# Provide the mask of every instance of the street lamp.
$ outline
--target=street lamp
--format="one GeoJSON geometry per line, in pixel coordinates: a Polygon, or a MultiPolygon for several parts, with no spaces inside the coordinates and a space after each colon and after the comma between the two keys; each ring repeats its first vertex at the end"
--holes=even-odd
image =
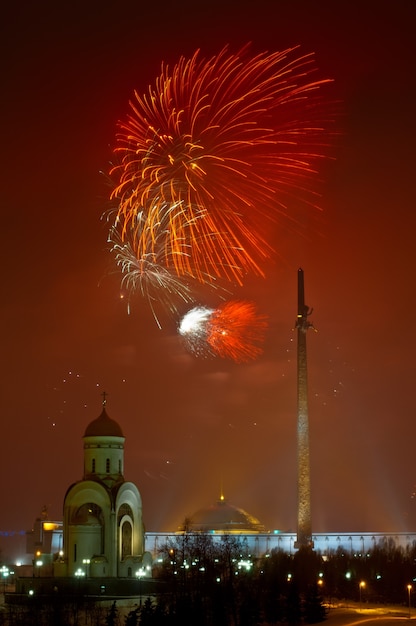
{"type": "Polygon", "coordinates": [[[365,581],[360,581],[359,586],[359,599],[360,611],[361,613],[362,605],[362,589],[365,588],[366,585],[365,581]]]}
{"type": "Polygon", "coordinates": [[[139,605],[141,608],[142,604],[142,594],[141,583],[142,579],[145,574],[145,572],[143,568],[140,568],[136,573],[136,577],[138,578],[139,582],[139,605]]]}
{"type": "Polygon", "coordinates": [[[411,619],[411,597],[412,585],[410,584],[407,585],[408,595],[408,609],[409,613],[408,614],[408,618],[411,619]]]}
{"type": "Polygon", "coordinates": [[[35,565],[37,569],[37,576],[40,577],[40,568],[41,568],[43,564],[41,551],[37,550],[35,554],[35,558],[32,561],[33,566],[33,570],[32,574],[34,578],[35,576],[35,565]]]}
{"type": "Polygon", "coordinates": [[[7,567],[6,566],[2,566],[0,572],[1,570],[1,573],[3,581],[3,595],[5,596],[6,591],[6,587],[7,581],[9,575],[9,571],[7,567]]]}
{"type": "Polygon", "coordinates": [[[89,576],[89,569],[90,559],[83,559],[83,564],[85,567],[85,573],[87,579],[89,576]]]}

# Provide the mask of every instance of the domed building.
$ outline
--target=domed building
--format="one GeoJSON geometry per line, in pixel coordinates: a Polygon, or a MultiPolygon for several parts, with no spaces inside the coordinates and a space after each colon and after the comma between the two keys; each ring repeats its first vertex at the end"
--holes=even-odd
{"type": "Polygon", "coordinates": [[[106,578],[135,577],[140,569],[146,566],[141,496],[135,484],[124,480],[124,446],[125,438],[119,424],[108,416],[104,394],[103,409],[101,414],[87,426],[83,437],[84,447],[84,463],[83,478],[70,486],[64,499],[63,542],[63,556],[61,560],[60,574],[65,576],[82,575],[92,578],[106,578]]]}
{"type": "Polygon", "coordinates": [[[259,520],[240,508],[235,507],[231,504],[221,495],[220,499],[214,504],[209,507],[198,510],[191,518],[189,524],[189,529],[194,532],[199,531],[207,533],[250,534],[264,533],[265,529],[259,520]]]}

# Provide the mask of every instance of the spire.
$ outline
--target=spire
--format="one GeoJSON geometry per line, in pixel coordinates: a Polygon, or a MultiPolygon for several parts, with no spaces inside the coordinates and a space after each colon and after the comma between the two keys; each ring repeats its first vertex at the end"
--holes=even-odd
{"type": "Polygon", "coordinates": [[[224,503],[225,499],[223,488],[223,480],[221,476],[220,487],[220,496],[219,501],[224,503]]]}

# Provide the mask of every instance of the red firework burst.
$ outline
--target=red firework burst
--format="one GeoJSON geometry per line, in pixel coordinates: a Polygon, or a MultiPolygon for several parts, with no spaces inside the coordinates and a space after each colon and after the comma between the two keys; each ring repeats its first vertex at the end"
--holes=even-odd
{"type": "Polygon", "coordinates": [[[297,196],[304,198],[305,190],[313,196],[313,183],[317,163],[327,150],[330,115],[320,96],[320,90],[329,80],[314,79],[315,66],[312,54],[297,56],[296,48],[274,53],[262,53],[251,57],[246,46],[236,54],[230,54],[227,48],[208,60],[200,59],[198,51],[189,59],[182,57],[172,69],[163,64],[160,76],[144,95],[135,94],[127,121],[121,122],[115,150],[120,162],[110,174],[118,179],[111,197],[119,202],[117,219],[123,236],[131,237],[140,257],[142,248],[151,256],[157,236],[148,238],[148,234],[164,228],[168,211],[165,266],[174,270],[178,276],[188,275],[204,283],[208,277],[220,277],[240,283],[248,271],[262,276],[262,263],[272,250],[255,224],[282,214],[290,217],[289,203],[297,196]],[[141,229],[137,229],[136,214],[142,215],[141,229]]]}
{"type": "Polygon", "coordinates": [[[253,303],[244,301],[229,301],[214,311],[209,320],[207,330],[207,341],[215,353],[222,358],[230,358],[238,363],[247,362],[255,359],[263,352],[262,345],[267,327],[267,317],[258,313],[253,303]]]}

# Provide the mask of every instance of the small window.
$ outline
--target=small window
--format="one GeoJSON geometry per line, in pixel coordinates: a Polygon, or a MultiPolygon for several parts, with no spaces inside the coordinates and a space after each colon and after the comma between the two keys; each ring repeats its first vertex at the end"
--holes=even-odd
{"type": "Polygon", "coordinates": [[[121,461],[119,458],[119,472],[121,475],[121,461]]]}
{"type": "Polygon", "coordinates": [[[94,459],[92,459],[92,473],[95,473],[96,467],[96,460],[94,459]]]}
{"type": "Polygon", "coordinates": [[[109,473],[110,471],[110,460],[108,457],[106,460],[106,472],[109,473]]]}

